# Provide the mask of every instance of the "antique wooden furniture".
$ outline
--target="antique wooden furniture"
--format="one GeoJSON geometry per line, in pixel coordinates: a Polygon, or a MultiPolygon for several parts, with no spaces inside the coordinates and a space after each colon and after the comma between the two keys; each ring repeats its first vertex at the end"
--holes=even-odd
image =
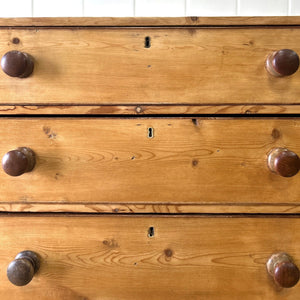
{"type": "Polygon", "coordinates": [[[300,86],[299,57],[300,50],[299,17],[213,18],[108,18],[0,19],[1,72],[0,77],[0,154],[2,158],[0,205],[0,299],[276,299],[299,299],[300,235],[299,202],[300,135],[299,104],[300,86]]]}

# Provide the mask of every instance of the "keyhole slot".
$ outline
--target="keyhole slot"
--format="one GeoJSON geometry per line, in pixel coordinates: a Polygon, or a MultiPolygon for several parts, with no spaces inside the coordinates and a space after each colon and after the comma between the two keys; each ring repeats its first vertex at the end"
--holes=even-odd
{"type": "Polygon", "coordinates": [[[154,227],[149,227],[148,232],[148,236],[149,238],[154,237],[154,227]]]}
{"type": "Polygon", "coordinates": [[[148,138],[153,138],[154,136],[154,129],[151,127],[149,127],[148,130],[148,138]]]}
{"type": "Polygon", "coordinates": [[[148,36],[146,36],[145,39],[145,48],[150,48],[151,46],[151,38],[148,36]]]}

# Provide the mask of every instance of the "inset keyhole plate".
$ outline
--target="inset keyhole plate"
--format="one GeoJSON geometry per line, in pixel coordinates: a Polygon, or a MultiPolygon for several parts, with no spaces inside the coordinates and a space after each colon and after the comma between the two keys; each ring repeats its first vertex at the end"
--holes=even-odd
{"type": "Polygon", "coordinates": [[[149,137],[150,139],[154,137],[154,128],[150,127],[148,127],[147,132],[148,139],[149,137]]]}

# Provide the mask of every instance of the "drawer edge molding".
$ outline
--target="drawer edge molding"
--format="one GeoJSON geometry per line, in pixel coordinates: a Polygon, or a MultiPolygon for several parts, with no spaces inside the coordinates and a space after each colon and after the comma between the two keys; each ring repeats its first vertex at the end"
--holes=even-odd
{"type": "Polygon", "coordinates": [[[120,214],[173,214],[220,214],[271,214],[300,214],[300,203],[284,204],[268,204],[260,203],[254,204],[242,203],[202,204],[192,204],[188,203],[180,204],[152,203],[35,203],[31,202],[13,203],[6,202],[4,203],[0,203],[0,213],[9,212],[52,213],[88,213],[92,214],[97,213],[120,214]]]}
{"type": "Polygon", "coordinates": [[[114,105],[106,104],[102,105],[92,104],[44,104],[21,104],[15,105],[2,103],[0,106],[0,115],[48,115],[52,114],[59,115],[130,115],[138,116],[157,115],[190,115],[205,114],[209,115],[213,114],[222,115],[229,115],[233,114],[244,115],[252,115],[279,114],[283,115],[294,114],[300,114],[300,104],[296,104],[292,103],[288,104],[255,104],[200,104],[179,104],[132,104],[124,105],[118,104],[114,105]]]}
{"type": "Polygon", "coordinates": [[[6,18],[0,18],[0,27],[35,27],[39,26],[43,27],[52,26],[70,26],[109,27],[113,27],[118,26],[122,27],[141,26],[157,27],[166,26],[242,26],[275,25],[279,26],[284,25],[296,25],[300,24],[300,16],[280,16],[248,17],[205,17],[189,16],[187,17],[46,17],[40,18],[36,17],[6,18]]]}

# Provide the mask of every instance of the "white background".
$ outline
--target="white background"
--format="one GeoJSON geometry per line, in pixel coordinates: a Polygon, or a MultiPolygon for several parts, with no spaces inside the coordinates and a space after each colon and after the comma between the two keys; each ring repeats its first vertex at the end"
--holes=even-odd
{"type": "Polygon", "coordinates": [[[118,17],[149,16],[247,16],[277,16],[300,15],[300,0],[0,0],[0,17],[80,17],[84,16],[91,17],[99,17],[103,16],[118,17]]]}

